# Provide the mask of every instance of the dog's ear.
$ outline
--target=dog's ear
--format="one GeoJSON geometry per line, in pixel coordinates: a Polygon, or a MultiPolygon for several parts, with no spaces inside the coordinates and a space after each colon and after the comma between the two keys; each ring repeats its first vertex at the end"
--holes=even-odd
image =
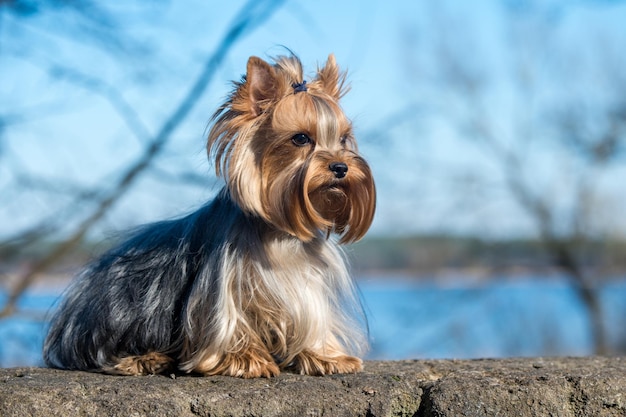
{"type": "Polygon", "coordinates": [[[260,115],[266,105],[277,97],[278,87],[276,72],[272,66],[260,58],[254,56],[249,58],[247,65],[247,69],[245,85],[247,93],[247,99],[250,111],[256,116],[260,115]]]}
{"type": "Polygon", "coordinates": [[[341,72],[336,62],[334,55],[330,54],[325,65],[322,69],[318,69],[318,76],[317,78],[322,85],[322,88],[335,99],[338,100],[349,90],[345,84],[346,74],[341,72]]]}

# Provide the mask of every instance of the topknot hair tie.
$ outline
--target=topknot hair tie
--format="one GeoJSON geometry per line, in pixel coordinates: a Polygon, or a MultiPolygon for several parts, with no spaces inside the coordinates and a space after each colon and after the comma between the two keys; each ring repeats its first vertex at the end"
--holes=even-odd
{"type": "Polygon", "coordinates": [[[306,92],[308,89],[306,85],[306,80],[304,80],[300,83],[293,83],[292,86],[294,89],[294,94],[300,92],[306,92]]]}

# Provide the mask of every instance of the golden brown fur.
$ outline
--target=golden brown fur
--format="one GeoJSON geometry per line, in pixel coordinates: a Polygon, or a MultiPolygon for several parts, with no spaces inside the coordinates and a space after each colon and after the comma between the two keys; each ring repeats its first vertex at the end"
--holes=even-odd
{"type": "Polygon", "coordinates": [[[358,154],[351,124],[340,108],[338,100],[345,92],[344,82],[345,76],[340,73],[332,54],[314,80],[307,85],[308,91],[303,94],[295,94],[292,85],[303,80],[301,65],[295,57],[281,57],[273,67],[256,57],[249,58],[246,81],[238,85],[230,99],[215,115],[215,126],[209,135],[208,149],[215,154],[217,173],[225,175],[233,198],[241,208],[257,215],[304,241],[312,239],[319,230],[342,233],[342,243],[355,241],[361,238],[369,228],[375,208],[375,191],[369,167],[358,154]],[[327,165],[336,159],[348,163],[350,175],[340,182],[335,180],[327,165]],[[315,140],[315,147],[295,148],[289,139],[297,132],[306,133],[315,140]],[[305,192],[296,195],[285,192],[296,188],[288,185],[295,180],[305,192]],[[351,194],[348,202],[347,191],[351,194]]]}
{"type": "Polygon", "coordinates": [[[214,115],[207,148],[210,156],[214,158],[217,174],[225,177],[226,187],[214,201],[185,218],[148,226],[85,270],[74,283],[53,320],[43,353],[50,366],[134,375],[180,371],[213,375],[218,374],[249,378],[276,376],[282,369],[314,375],[359,371],[363,362],[357,357],[367,346],[365,318],[342,252],[334,240],[344,243],[359,240],[369,228],[375,211],[375,188],[370,169],[357,150],[351,124],[338,103],[346,90],[345,80],[332,55],[310,83],[305,83],[300,62],[295,56],[277,58],[273,66],[257,57],[249,58],[245,79],[237,84],[228,101],[214,115]]]}

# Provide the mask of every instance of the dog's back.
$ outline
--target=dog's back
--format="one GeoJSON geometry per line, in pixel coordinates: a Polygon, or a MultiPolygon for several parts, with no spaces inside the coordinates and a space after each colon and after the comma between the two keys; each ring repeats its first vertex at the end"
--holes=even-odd
{"type": "Polygon", "coordinates": [[[121,357],[156,352],[168,353],[176,356],[180,348],[180,333],[183,327],[181,322],[184,305],[202,263],[211,262],[210,255],[223,241],[228,227],[241,212],[223,192],[216,200],[184,218],[151,224],[138,229],[132,237],[91,264],[77,277],[65,294],[62,303],[52,318],[49,332],[44,345],[44,360],[48,366],[66,369],[101,371],[113,367],[121,357]],[[231,213],[224,218],[216,218],[219,213],[231,213]]]}

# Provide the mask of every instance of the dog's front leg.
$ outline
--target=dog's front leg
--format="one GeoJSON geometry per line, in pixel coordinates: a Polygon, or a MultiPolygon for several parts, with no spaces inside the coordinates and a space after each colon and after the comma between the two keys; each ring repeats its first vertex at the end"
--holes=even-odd
{"type": "Polygon", "coordinates": [[[332,352],[326,351],[322,352],[318,352],[311,350],[304,350],[295,356],[294,358],[286,368],[298,373],[305,375],[325,375],[339,373],[355,373],[361,371],[363,366],[362,360],[356,357],[348,355],[338,351],[332,352]]]}
{"type": "Polygon", "coordinates": [[[217,352],[206,355],[191,371],[205,375],[223,375],[246,378],[266,377],[267,378],[277,376],[280,372],[279,368],[268,351],[263,345],[253,342],[235,351],[217,352]]]}

